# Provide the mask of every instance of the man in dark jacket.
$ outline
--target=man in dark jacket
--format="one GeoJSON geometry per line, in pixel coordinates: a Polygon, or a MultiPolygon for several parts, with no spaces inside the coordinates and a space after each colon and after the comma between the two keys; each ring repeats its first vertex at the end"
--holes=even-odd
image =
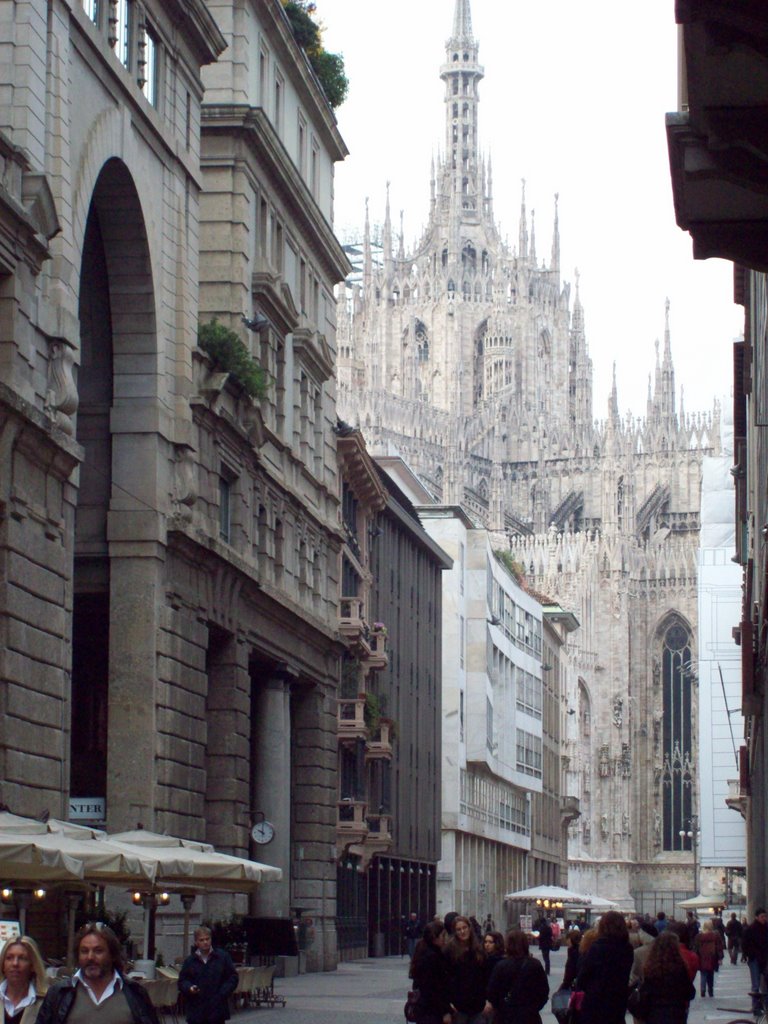
{"type": "Polygon", "coordinates": [[[108,927],[98,922],[85,925],[77,935],[75,945],[79,967],[73,978],[54,984],[45,996],[37,1017],[38,1024],[65,1024],[71,1014],[73,1020],[93,1020],[94,1007],[98,1007],[103,1018],[115,1024],[158,1024],[158,1017],[145,990],[139,985],[123,977],[121,952],[118,939],[108,927]]]}
{"type": "Polygon", "coordinates": [[[763,997],[766,991],[766,967],[768,967],[768,916],[765,909],[761,907],[756,910],[755,919],[744,931],[742,939],[742,950],[747,959],[750,972],[752,1004],[753,1013],[758,1014],[762,1011],[763,997]]]}
{"type": "Polygon", "coordinates": [[[549,975],[550,971],[550,954],[553,944],[553,933],[551,925],[545,916],[542,916],[538,924],[539,935],[538,942],[546,974],[549,975]]]}
{"type": "Polygon", "coordinates": [[[736,914],[732,913],[728,922],[725,926],[725,931],[727,938],[727,946],[732,964],[737,964],[742,942],[742,937],[744,929],[736,914]]]}
{"type": "Polygon", "coordinates": [[[225,950],[212,948],[212,938],[210,929],[201,926],[194,933],[196,951],[184,961],[180,972],[178,986],[184,997],[187,1022],[191,1024],[221,1024],[230,1017],[229,998],[236,990],[238,982],[237,972],[229,955],[225,950]]]}

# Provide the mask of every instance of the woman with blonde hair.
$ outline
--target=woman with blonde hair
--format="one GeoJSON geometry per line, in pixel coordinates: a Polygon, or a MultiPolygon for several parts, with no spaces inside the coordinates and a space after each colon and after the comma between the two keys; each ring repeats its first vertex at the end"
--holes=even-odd
{"type": "Polygon", "coordinates": [[[40,952],[34,940],[27,936],[8,939],[0,954],[0,994],[2,998],[4,1010],[4,1024],[34,1024],[48,986],[48,980],[40,952]]]}

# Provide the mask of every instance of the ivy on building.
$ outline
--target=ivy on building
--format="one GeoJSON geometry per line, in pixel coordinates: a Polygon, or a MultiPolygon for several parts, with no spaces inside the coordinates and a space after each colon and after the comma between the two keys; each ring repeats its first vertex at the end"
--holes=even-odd
{"type": "Polygon", "coordinates": [[[266,398],[268,390],[268,376],[258,362],[252,358],[247,348],[236,333],[214,319],[208,323],[198,325],[198,344],[211,358],[220,370],[229,373],[232,378],[241,385],[249,396],[258,401],[266,398]]]}
{"type": "Polygon", "coordinates": [[[312,18],[316,11],[316,4],[308,0],[281,0],[292,29],[294,37],[305,53],[324,91],[330,106],[335,109],[343,103],[347,95],[349,83],[345,73],[343,55],[330,53],[322,46],[322,26],[312,18]]]}

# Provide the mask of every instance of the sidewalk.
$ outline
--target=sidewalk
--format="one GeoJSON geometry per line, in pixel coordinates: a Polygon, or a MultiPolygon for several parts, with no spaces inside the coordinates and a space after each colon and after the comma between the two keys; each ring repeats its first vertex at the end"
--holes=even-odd
{"type": "MultiPolygon", "coordinates": [[[[364,960],[340,964],[337,971],[319,974],[307,974],[291,978],[275,979],[275,992],[286,996],[286,1008],[248,1010],[234,1015],[233,1024],[331,1024],[404,1024],[403,1007],[409,986],[407,958],[390,957],[364,960]]],[[[689,1024],[722,1024],[740,1016],[750,1017],[749,974],[745,964],[731,965],[727,958],[715,978],[715,998],[700,998],[697,975],[696,984],[697,995],[690,1008],[689,1024]]],[[[558,987],[563,976],[565,957],[563,950],[551,955],[550,991],[558,987]]],[[[548,1005],[541,1014],[543,1024],[556,1024],[548,1005]]]]}

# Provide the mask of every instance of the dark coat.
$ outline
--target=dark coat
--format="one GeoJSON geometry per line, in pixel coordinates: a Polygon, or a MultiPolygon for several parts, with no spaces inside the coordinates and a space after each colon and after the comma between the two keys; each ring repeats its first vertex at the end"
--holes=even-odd
{"type": "Polygon", "coordinates": [[[195,953],[186,959],[181,969],[178,983],[179,991],[183,994],[186,1017],[189,1024],[217,1024],[230,1018],[229,999],[237,987],[238,977],[234,965],[228,953],[220,949],[212,949],[206,963],[195,953]],[[189,990],[195,985],[201,990],[196,995],[189,990]]]}
{"type": "Polygon", "coordinates": [[[449,975],[449,989],[450,1001],[457,1010],[473,1016],[481,1012],[485,1006],[487,977],[484,957],[478,961],[471,953],[467,952],[455,958],[449,955],[447,958],[449,975]]]}
{"type": "Polygon", "coordinates": [[[551,950],[553,943],[553,934],[552,927],[546,919],[542,918],[538,927],[539,932],[538,943],[540,950],[551,950]]]}
{"type": "Polygon", "coordinates": [[[448,966],[445,956],[436,949],[425,945],[415,955],[411,972],[412,986],[419,994],[415,1007],[418,1024],[435,1020],[442,1021],[443,1016],[450,1012],[448,966]]]}
{"type": "Polygon", "coordinates": [[[633,951],[630,943],[607,935],[597,938],[585,955],[579,969],[575,987],[585,993],[582,1008],[579,1014],[579,1024],[624,1024],[628,991],[628,980],[633,961],[633,951]]]}
{"type": "MultiPolygon", "coordinates": [[[[76,986],[70,978],[56,983],[47,992],[37,1016],[38,1024],[64,1024],[73,1006],[76,993],[76,986]]],[[[123,978],[123,990],[135,1024],[159,1024],[157,1014],[145,989],[128,979],[123,978]]]]}
{"type": "Polygon", "coordinates": [[[540,961],[529,956],[522,958],[504,958],[494,968],[488,984],[488,999],[495,1009],[502,1024],[541,1024],[540,1009],[546,1004],[549,994],[549,986],[546,974],[540,961]]]}
{"type": "Polygon", "coordinates": [[[561,989],[570,989],[578,973],[579,961],[579,951],[578,946],[573,945],[569,945],[567,950],[565,970],[562,982],[560,986],[561,989]]]}
{"type": "Polygon", "coordinates": [[[684,964],[665,978],[644,978],[639,990],[644,1010],[643,1020],[645,1024],[686,1024],[689,1003],[695,996],[695,990],[691,982],[687,968],[684,964]]]}
{"type": "Polygon", "coordinates": [[[744,929],[742,940],[742,951],[748,960],[757,960],[762,970],[768,966],[768,924],[763,925],[756,919],[744,929]]]}
{"type": "Polygon", "coordinates": [[[723,942],[718,932],[714,931],[701,931],[697,936],[694,943],[694,950],[700,958],[700,971],[712,971],[716,970],[723,955],[723,942]]]}

